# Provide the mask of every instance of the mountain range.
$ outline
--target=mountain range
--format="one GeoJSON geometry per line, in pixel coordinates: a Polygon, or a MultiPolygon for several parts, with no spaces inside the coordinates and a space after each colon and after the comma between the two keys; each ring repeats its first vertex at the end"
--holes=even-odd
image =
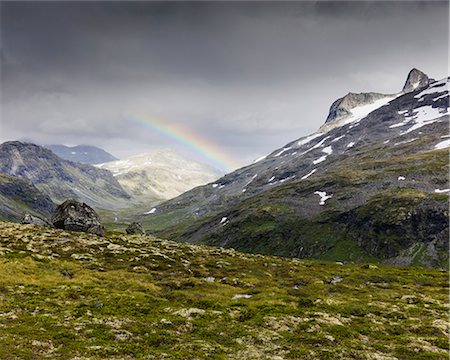
{"type": "Polygon", "coordinates": [[[244,251],[285,256],[344,260],[370,260],[403,265],[419,264],[431,266],[448,263],[448,147],[450,143],[448,128],[448,77],[436,82],[417,69],[412,68],[401,91],[395,94],[364,93],[358,94],[350,93],[334,102],[325,123],[316,133],[293,141],[269,154],[257,162],[228,174],[214,182],[187,192],[156,207],[151,214],[143,215],[140,219],[149,230],[163,236],[189,242],[229,247],[244,251]]]}
{"type": "Polygon", "coordinates": [[[99,208],[112,208],[126,204],[130,197],[109,171],[97,168],[91,165],[78,163],[62,159],[48,149],[34,144],[15,141],[11,141],[0,144],[0,173],[9,177],[2,177],[2,183],[8,183],[10,177],[23,180],[14,182],[23,186],[31,186],[30,194],[36,193],[40,196],[48,196],[55,203],[59,203],[69,198],[77,199],[99,208]]]}

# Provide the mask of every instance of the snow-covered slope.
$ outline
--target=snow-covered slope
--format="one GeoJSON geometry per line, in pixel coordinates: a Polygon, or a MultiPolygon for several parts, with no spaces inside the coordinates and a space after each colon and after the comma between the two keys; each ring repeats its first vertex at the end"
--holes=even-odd
{"type": "Polygon", "coordinates": [[[122,160],[105,163],[96,165],[97,167],[110,170],[122,186],[138,201],[145,201],[149,198],[164,200],[172,198],[197,186],[203,185],[217,179],[223,174],[211,167],[192,161],[186,159],[177,153],[171,150],[159,150],[138,155],[122,160]]]}

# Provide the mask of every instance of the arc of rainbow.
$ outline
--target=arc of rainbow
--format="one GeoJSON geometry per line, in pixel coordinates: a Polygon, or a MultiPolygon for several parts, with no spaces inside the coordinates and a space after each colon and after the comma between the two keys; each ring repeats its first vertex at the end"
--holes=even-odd
{"type": "Polygon", "coordinates": [[[179,125],[171,124],[159,118],[146,116],[128,118],[133,122],[142,126],[147,129],[151,130],[184,146],[196,153],[212,162],[218,166],[223,170],[230,171],[240,167],[237,161],[236,161],[216,145],[212,143],[207,139],[184,128],[179,125]]]}

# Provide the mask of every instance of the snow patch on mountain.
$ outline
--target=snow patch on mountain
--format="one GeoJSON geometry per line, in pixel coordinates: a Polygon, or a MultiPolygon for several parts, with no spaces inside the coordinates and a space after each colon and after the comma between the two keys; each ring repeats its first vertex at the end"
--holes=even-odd
{"type": "Polygon", "coordinates": [[[435,145],[435,149],[443,149],[449,147],[450,147],[450,139],[449,139],[442,141],[435,145]]]}
{"type": "Polygon", "coordinates": [[[327,193],[322,191],[316,191],[313,193],[320,196],[320,199],[319,204],[321,205],[325,205],[326,200],[330,199],[330,198],[334,195],[332,194],[327,195],[327,193]]]}

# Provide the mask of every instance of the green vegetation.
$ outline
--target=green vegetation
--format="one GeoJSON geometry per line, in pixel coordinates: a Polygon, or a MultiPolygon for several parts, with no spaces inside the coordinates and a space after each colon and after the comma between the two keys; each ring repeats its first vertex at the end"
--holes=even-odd
{"type": "MultiPolygon", "coordinates": [[[[111,232],[104,238],[82,233],[74,233],[42,227],[0,222],[0,359],[76,358],[85,359],[400,359],[447,359],[449,329],[448,272],[414,267],[408,268],[289,259],[258,255],[243,254],[235,251],[173,242],[145,236],[129,236],[111,232]]],[[[334,250],[343,253],[345,246],[353,247],[349,242],[334,250]]]]}

